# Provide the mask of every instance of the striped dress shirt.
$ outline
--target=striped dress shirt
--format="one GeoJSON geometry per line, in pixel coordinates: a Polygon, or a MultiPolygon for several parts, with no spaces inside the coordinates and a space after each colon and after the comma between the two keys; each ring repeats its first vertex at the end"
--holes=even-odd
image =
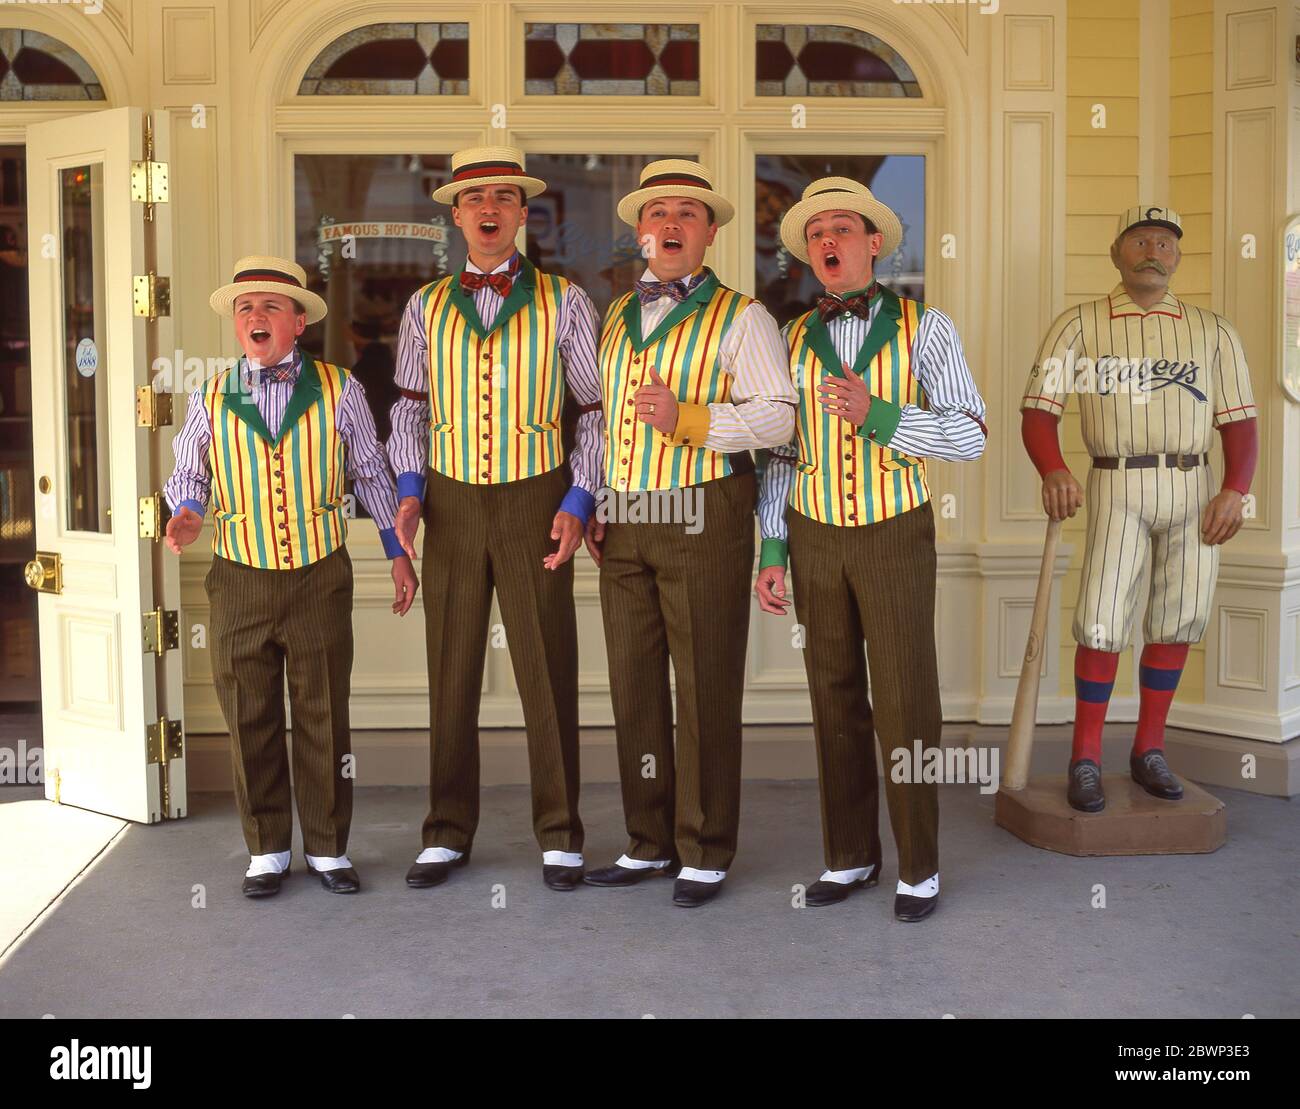
{"type": "MultiPolygon", "coordinates": [[[[701,444],[705,448],[726,453],[757,449],[789,439],[794,429],[794,413],[799,399],[790,378],[788,350],[774,319],[759,301],[752,302],[736,318],[718,348],[722,369],[732,377],[728,402],[709,404],[709,429],[701,444]]],[[[641,335],[648,336],[679,302],[668,296],[641,305],[641,335]]],[[[659,281],[648,267],[640,280],[659,281]]]]}
{"type": "MultiPolygon", "coordinates": [[[[904,454],[953,461],[970,461],[981,457],[987,437],[985,422],[986,407],[971,374],[954,323],[939,310],[927,306],[914,339],[911,363],[912,372],[924,393],[928,406],[906,405],[888,446],[904,454]]],[[[797,448],[793,442],[768,452],[757,497],[762,539],[787,539],[785,514],[793,481],[797,448]]],[[[883,301],[878,296],[873,302],[868,320],[847,312],[828,322],[827,329],[840,360],[853,366],[883,301]]],[[[789,374],[788,353],[785,372],[789,374]]]]}
{"type": "MultiPolygon", "coordinates": [[[[569,458],[574,484],[559,507],[586,522],[592,513],[603,466],[603,418],[596,355],[596,315],[594,305],[584,290],[570,281],[555,328],[568,389],[581,407],[596,406],[578,414],[575,446],[569,458]]],[[[429,352],[419,291],[408,302],[399,329],[396,377],[397,388],[420,395],[421,399],[403,394],[392,407],[392,433],[388,445],[389,458],[397,478],[398,497],[423,497],[429,433],[428,370],[429,352]]],[[[504,298],[488,284],[474,292],[474,304],[484,328],[490,332],[504,298]]],[[[506,272],[517,257],[513,255],[491,272],[506,272]]],[[[473,273],[485,272],[467,259],[464,270],[473,273]]]]}
{"type": "MultiPolygon", "coordinates": [[[[393,526],[397,507],[396,490],[383,447],[379,441],[361,382],[349,373],[339,399],[335,424],[346,448],[345,458],[346,474],[377,525],[386,555],[392,559],[402,554],[393,526]]],[[[176,466],[163,491],[173,512],[183,505],[204,516],[211,491],[209,452],[213,431],[201,388],[191,395],[184,425],[173,441],[176,466]]],[[[259,372],[262,364],[246,357],[240,359],[239,369],[243,386],[269,429],[279,430],[301,371],[301,354],[295,346],[292,379],[284,382],[261,381],[259,372]]]]}

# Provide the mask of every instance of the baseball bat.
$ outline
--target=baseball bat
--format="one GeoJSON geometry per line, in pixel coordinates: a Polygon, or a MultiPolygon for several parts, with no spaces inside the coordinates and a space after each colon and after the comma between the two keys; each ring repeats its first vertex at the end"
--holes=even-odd
{"type": "Polygon", "coordinates": [[[1026,784],[1035,728],[1045,636],[1049,613],[1053,567],[1061,529],[1061,520],[1048,520],[1030,629],[1017,689],[1009,731],[1005,770],[1000,787],[1007,790],[1022,790],[1026,784]]]}

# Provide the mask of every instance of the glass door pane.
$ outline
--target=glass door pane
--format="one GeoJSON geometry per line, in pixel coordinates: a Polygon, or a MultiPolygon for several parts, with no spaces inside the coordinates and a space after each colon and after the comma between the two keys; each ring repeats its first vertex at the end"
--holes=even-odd
{"type": "Polygon", "coordinates": [[[62,284],[65,361],[63,377],[66,427],[67,527],[72,531],[110,533],[109,465],[110,453],[107,395],[107,356],[102,306],[104,302],[103,216],[103,166],[98,163],[59,170],[63,249],[62,284]]]}

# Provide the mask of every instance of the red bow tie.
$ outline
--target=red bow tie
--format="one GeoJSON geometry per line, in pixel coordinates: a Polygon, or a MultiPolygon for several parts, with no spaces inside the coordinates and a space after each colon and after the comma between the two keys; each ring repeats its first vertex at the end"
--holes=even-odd
{"type": "Polygon", "coordinates": [[[497,272],[490,274],[473,273],[468,271],[462,271],[460,278],[461,285],[468,292],[473,293],[488,285],[504,299],[509,296],[513,283],[511,275],[507,272],[497,272]]]}
{"type": "Polygon", "coordinates": [[[877,286],[873,284],[861,294],[845,299],[832,292],[818,297],[817,309],[823,323],[829,322],[841,314],[850,313],[864,320],[869,319],[871,302],[878,291],[877,286]]]}

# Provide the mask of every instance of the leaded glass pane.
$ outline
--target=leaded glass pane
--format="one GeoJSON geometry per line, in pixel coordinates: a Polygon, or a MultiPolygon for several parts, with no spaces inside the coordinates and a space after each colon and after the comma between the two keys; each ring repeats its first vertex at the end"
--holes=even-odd
{"type": "Polygon", "coordinates": [[[469,27],[468,23],[383,23],[357,28],[335,39],[310,64],[297,90],[303,95],[456,95],[469,93],[468,68],[469,27]]]}
{"type": "Polygon", "coordinates": [[[900,53],[876,36],[855,28],[826,25],[759,24],[756,36],[756,95],[764,96],[839,97],[920,97],[922,93],[914,72],[900,53]]]}
{"type": "Polygon", "coordinates": [[[699,26],[695,24],[617,24],[529,23],[525,25],[525,93],[543,95],[601,95],[694,96],[699,94],[699,26]]]}

